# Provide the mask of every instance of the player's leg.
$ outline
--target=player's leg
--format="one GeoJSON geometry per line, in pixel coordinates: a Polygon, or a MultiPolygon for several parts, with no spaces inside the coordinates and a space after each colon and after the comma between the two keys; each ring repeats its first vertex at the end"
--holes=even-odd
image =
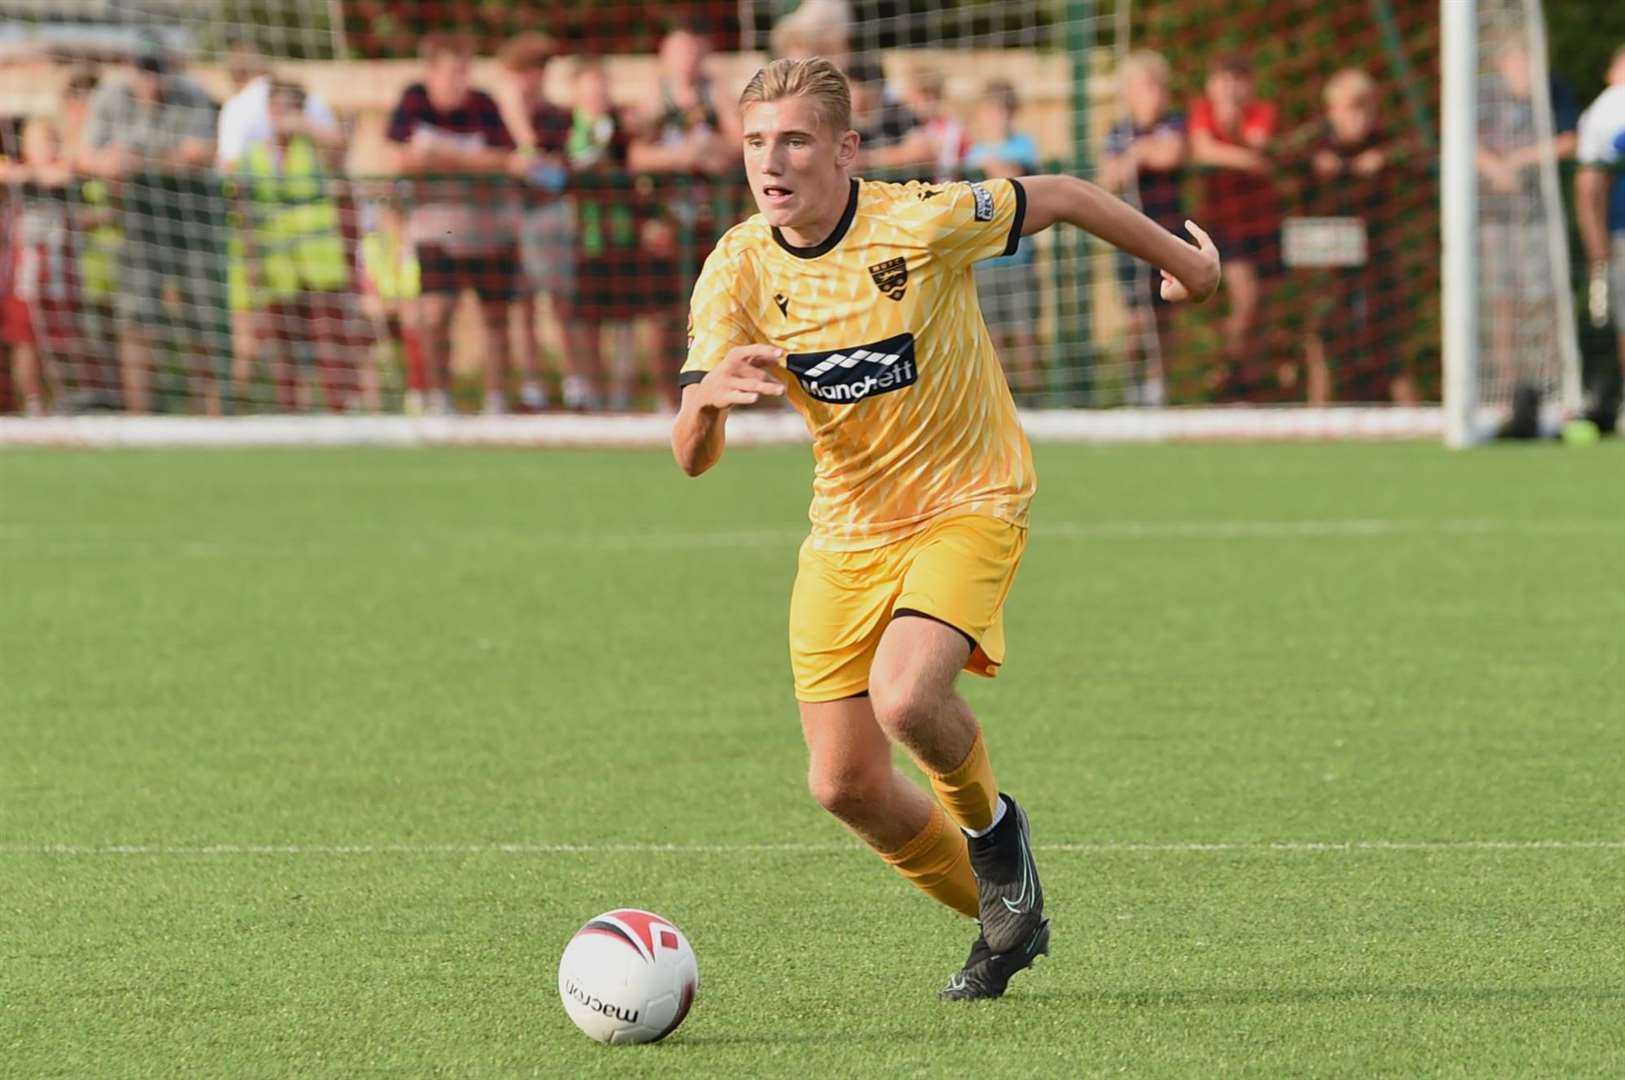
{"type": "Polygon", "coordinates": [[[1043,897],[1031,851],[1030,830],[1024,810],[1007,795],[999,795],[979,726],[967,704],[952,689],[953,678],[971,657],[970,643],[959,631],[927,616],[903,614],[893,619],[883,637],[871,676],[878,721],[889,736],[903,744],[930,775],[932,788],[954,822],[968,838],[970,864],[976,880],[980,931],[965,962],[938,996],[946,1000],[979,1000],[1002,996],[1011,978],[1049,950],[1049,922],[1043,918],[1043,897]]]}
{"type": "Polygon", "coordinates": [[[834,701],[800,704],[803,732],[809,754],[808,789],[820,805],[868,845],[908,881],[939,902],[972,918],[978,910],[975,882],[970,870],[966,841],[927,793],[897,770],[893,762],[891,745],[877,724],[867,696],[856,696],[834,701]]]}
{"type": "Polygon", "coordinates": [[[979,911],[987,952],[1009,956],[1001,965],[967,996],[997,996],[1007,978],[1047,948],[1042,891],[1033,859],[1027,815],[1013,799],[999,791],[978,722],[953,685],[961,668],[992,676],[1003,658],[1002,609],[1025,546],[1025,530],[988,517],[972,515],[940,522],[916,540],[890,622],[881,637],[868,679],[877,721],[888,736],[905,747],[930,777],[932,788],[949,815],[969,837],[971,866],[978,879],[979,911]]]}
{"type": "Polygon", "coordinates": [[[824,552],[809,543],[801,548],[789,612],[790,655],[809,758],[809,787],[816,800],[913,884],[947,906],[973,917],[979,908],[965,838],[923,790],[895,770],[890,743],[877,724],[866,692],[872,660],[895,594],[906,551],[899,545],[858,553],[824,552]]]}
{"type": "Polygon", "coordinates": [[[1015,949],[1031,937],[1043,920],[1043,901],[1033,861],[1025,815],[1009,796],[1000,794],[981,729],[967,703],[954,691],[954,679],[971,657],[971,642],[962,632],[929,616],[903,614],[893,619],[882,638],[871,673],[871,690],[877,721],[888,736],[906,748],[930,778],[932,787],[949,816],[970,838],[971,865],[978,879],[980,917],[989,945],[996,953],[1015,949]]]}

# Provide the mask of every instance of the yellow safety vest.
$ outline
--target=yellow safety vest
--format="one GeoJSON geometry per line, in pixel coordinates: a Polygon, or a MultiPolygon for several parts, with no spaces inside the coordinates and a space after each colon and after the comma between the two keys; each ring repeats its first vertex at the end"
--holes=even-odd
{"type": "MultiPolygon", "coordinates": [[[[124,243],[124,232],[119,225],[109,222],[97,225],[85,231],[78,255],[78,263],[81,286],[84,295],[102,302],[110,302],[117,292],[117,256],[124,243]]],[[[88,180],[81,185],[80,194],[85,205],[96,210],[107,210],[110,205],[110,192],[107,184],[100,180],[88,180]]]]}
{"type": "Polygon", "coordinates": [[[329,192],[329,183],[314,142],[297,136],[284,149],[279,170],[267,143],[255,144],[246,152],[244,181],[248,186],[254,253],[266,291],[274,298],[286,298],[304,291],[329,292],[347,288],[349,281],[337,204],[329,192]]]}
{"type": "Polygon", "coordinates": [[[418,296],[421,288],[421,274],[420,265],[411,246],[398,237],[389,235],[380,230],[366,232],[361,241],[362,256],[369,277],[379,298],[385,301],[394,301],[410,299],[418,296]]]}

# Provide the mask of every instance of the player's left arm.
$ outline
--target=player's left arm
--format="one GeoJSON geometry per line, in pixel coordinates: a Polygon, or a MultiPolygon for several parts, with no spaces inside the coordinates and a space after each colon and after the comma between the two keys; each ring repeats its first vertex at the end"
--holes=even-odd
{"type": "Polygon", "coordinates": [[[1192,221],[1184,223],[1196,241],[1194,245],[1169,232],[1135,208],[1084,179],[1067,175],[1037,175],[1022,177],[1019,181],[1026,194],[1026,209],[1021,228],[1022,235],[1032,235],[1062,221],[1079,227],[1124,251],[1157,266],[1162,272],[1161,296],[1170,301],[1205,301],[1216,292],[1220,278],[1220,256],[1209,235],[1192,221]]]}

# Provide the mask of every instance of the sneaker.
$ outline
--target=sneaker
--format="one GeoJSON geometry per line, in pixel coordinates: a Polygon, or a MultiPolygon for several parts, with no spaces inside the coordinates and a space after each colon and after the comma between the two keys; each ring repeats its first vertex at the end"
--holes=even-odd
{"type": "Polygon", "coordinates": [[[961,971],[955,974],[939,993],[938,998],[945,1001],[994,999],[1003,995],[1012,976],[1032,966],[1038,957],[1049,953],[1050,931],[1049,922],[1040,923],[1032,936],[1017,949],[1002,953],[993,952],[984,935],[979,934],[961,971]]]}
{"type": "Polygon", "coordinates": [[[1030,940],[1043,922],[1043,894],[1031,851],[1029,822],[1025,812],[1010,796],[1000,794],[1006,805],[1006,813],[995,828],[983,836],[969,838],[970,863],[978,885],[979,921],[990,948],[996,953],[1011,952],[1030,940]]]}

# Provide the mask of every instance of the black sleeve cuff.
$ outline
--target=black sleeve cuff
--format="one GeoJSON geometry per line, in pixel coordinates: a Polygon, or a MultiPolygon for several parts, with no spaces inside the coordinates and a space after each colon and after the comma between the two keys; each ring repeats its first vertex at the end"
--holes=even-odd
{"type": "Polygon", "coordinates": [[[707,372],[694,370],[681,372],[678,377],[678,384],[679,388],[698,383],[703,380],[707,372]]]}
{"type": "Polygon", "coordinates": [[[1023,185],[1017,180],[1012,178],[1010,182],[1015,198],[1015,209],[1012,224],[1007,243],[1002,255],[1009,256],[1017,252],[1022,233],[1026,208],[1026,197],[1023,185]]]}

